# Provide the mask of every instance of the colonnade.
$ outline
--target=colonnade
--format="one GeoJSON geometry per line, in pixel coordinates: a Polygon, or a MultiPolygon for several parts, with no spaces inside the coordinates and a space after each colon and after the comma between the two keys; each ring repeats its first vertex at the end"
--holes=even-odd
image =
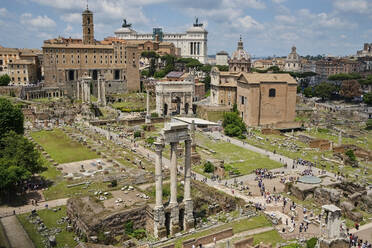
{"type": "Polygon", "coordinates": [[[158,139],[155,145],[156,156],[155,167],[155,174],[156,196],[154,212],[154,233],[155,237],[162,237],[166,236],[164,205],[162,201],[162,152],[164,148],[166,139],[170,145],[171,152],[170,165],[170,200],[169,204],[170,212],[170,224],[169,228],[171,236],[180,231],[179,218],[179,205],[177,201],[177,147],[180,141],[184,141],[185,145],[184,184],[184,196],[183,200],[185,212],[184,213],[183,226],[186,231],[194,227],[193,206],[191,195],[191,139],[189,134],[187,125],[171,123],[162,130],[162,138],[158,139]]]}

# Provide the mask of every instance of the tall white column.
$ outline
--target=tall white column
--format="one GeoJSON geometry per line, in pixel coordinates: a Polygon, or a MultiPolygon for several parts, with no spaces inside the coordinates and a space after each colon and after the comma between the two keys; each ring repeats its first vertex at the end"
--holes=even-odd
{"type": "Polygon", "coordinates": [[[189,139],[185,141],[185,161],[184,182],[184,204],[185,208],[184,219],[184,230],[188,230],[194,227],[193,206],[193,204],[191,196],[191,140],[189,139]]]}
{"type": "Polygon", "coordinates": [[[177,160],[176,151],[178,142],[172,142],[171,144],[170,142],[171,148],[171,158],[170,173],[170,177],[171,181],[170,188],[171,193],[169,205],[171,213],[170,214],[170,235],[174,235],[179,232],[180,228],[179,223],[179,209],[177,201],[177,160]]]}
{"type": "Polygon", "coordinates": [[[162,158],[163,142],[159,141],[158,140],[155,144],[156,157],[155,166],[155,177],[156,195],[156,199],[154,211],[154,236],[158,238],[161,238],[166,236],[167,235],[165,225],[165,216],[164,209],[162,201],[162,158]]]}
{"type": "Polygon", "coordinates": [[[79,100],[80,98],[80,83],[78,80],[76,83],[76,99],[79,100]]]}
{"type": "Polygon", "coordinates": [[[191,200],[191,140],[185,140],[185,160],[184,183],[184,201],[191,200]]]}
{"type": "Polygon", "coordinates": [[[170,188],[170,205],[177,205],[177,156],[176,152],[177,148],[177,143],[174,142],[175,143],[171,142],[173,143],[170,143],[171,147],[171,156],[170,175],[170,181],[171,179],[170,188]]]}
{"type": "Polygon", "coordinates": [[[101,78],[99,75],[97,82],[97,91],[98,93],[97,92],[98,104],[102,103],[101,102],[101,78]]]}
{"type": "Polygon", "coordinates": [[[146,124],[150,124],[151,123],[150,112],[149,96],[149,90],[147,90],[146,93],[146,115],[145,122],[146,124]]]}
{"type": "Polygon", "coordinates": [[[163,144],[159,142],[156,142],[155,145],[156,156],[155,167],[155,174],[156,194],[156,201],[155,208],[161,208],[163,207],[162,198],[162,156],[163,144]]]}

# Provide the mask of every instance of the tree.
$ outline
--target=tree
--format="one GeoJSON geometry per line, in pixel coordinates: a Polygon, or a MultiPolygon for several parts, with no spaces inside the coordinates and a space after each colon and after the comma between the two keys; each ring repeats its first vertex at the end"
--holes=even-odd
{"type": "Polygon", "coordinates": [[[214,165],[209,161],[207,161],[204,165],[204,172],[209,173],[213,173],[215,168],[214,169],[214,165]]]}
{"type": "Polygon", "coordinates": [[[354,97],[360,97],[361,93],[361,87],[357,80],[346,80],[342,82],[342,83],[340,91],[340,95],[347,99],[351,99],[354,97]]]}
{"type": "Polygon", "coordinates": [[[43,168],[40,157],[40,153],[35,149],[33,144],[21,135],[14,132],[15,131],[11,131],[6,134],[0,139],[0,191],[3,193],[9,191],[13,192],[21,190],[22,182],[30,178],[33,174],[38,173],[44,170],[44,166],[43,168]]]}
{"type": "Polygon", "coordinates": [[[238,137],[243,138],[242,134],[246,131],[246,127],[244,123],[237,112],[229,112],[224,114],[224,119],[222,125],[224,128],[225,134],[232,137],[238,137]]]}
{"type": "Polygon", "coordinates": [[[356,73],[352,73],[348,74],[344,73],[342,73],[338,74],[332,75],[328,77],[328,80],[333,81],[340,81],[349,80],[360,79],[362,78],[360,74],[356,73]]]}
{"type": "Polygon", "coordinates": [[[149,71],[148,74],[150,77],[153,76],[154,76],[156,70],[155,59],[156,58],[151,58],[150,61],[149,71]]]}
{"type": "Polygon", "coordinates": [[[313,96],[313,90],[311,86],[308,86],[308,87],[304,89],[304,93],[305,97],[310,98],[313,96]]]}
{"type": "Polygon", "coordinates": [[[227,65],[217,65],[217,67],[219,70],[220,71],[229,71],[229,66],[227,65]]]}
{"type": "Polygon", "coordinates": [[[314,87],[314,96],[316,96],[322,98],[323,102],[326,99],[330,99],[331,95],[337,92],[337,88],[333,83],[323,82],[314,87]]]}
{"type": "Polygon", "coordinates": [[[6,86],[10,83],[11,79],[9,76],[10,75],[5,74],[1,76],[0,77],[0,86],[6,86]]]}
{"type": "Polygon", "coordinates": [[[368,105],[372,105],[372,92],[370,92],[363,95],[363,102],[367,104],[368,105]]]}
{"type": "Polygon", "coordinates": [[[14,131],[18,134],[23,134],[24,130],[23,124],[24,118],[23,114],[19,106],[14,106],[9,100],[2,98],[0,98],[0,138],[4,135],[10,131],[14,131]]]}

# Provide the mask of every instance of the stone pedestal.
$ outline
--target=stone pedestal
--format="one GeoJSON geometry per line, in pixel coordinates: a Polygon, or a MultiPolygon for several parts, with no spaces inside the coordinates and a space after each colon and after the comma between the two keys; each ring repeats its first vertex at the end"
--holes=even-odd
{"type": "Polygon", "coordinates": [[[167,236],[167,233],[165,225],[165,219],[164,208],[162,207],[155,207],[154,212],[154,236],[160,239],[167,236]]]}
{"type": "Polygon", "coordinates": [[[177,233],[180,232],[179,219],[179,207],[177,203],[175,204],[170,205],[171,214],[170,217],[170,235],[173,236],[177,233]]]}
{"type": "Polygon", "coordinates": [[[185,210],[184,217],[184,230],[187,231],[195,227],[193,212],[193,203],[191,199],[189,200],[184,201],[185,210]]]}

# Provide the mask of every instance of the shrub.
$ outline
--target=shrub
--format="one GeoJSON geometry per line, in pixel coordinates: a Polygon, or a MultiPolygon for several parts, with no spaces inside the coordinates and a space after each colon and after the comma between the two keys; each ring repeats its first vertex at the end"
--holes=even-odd
{"type": "Polygon", "coordinates": [[[317,238],[313,237],[315,238],[312,238],[306,241],[306,248],[314,248],[316,246],[317,242],[317,238]]]}
{"type": "Polygon", "coordinates": [[[204,165],[204,172],[209,173],[213,173],[214,171],[214,165],[209,161],[207,161],[204,165]]]}
{"type": "Polygon", "coordinates": [[[135,131],[134,134],[134,138],[141,137],[141,131],[135,131]]]}
{"type": "Polygon", "coordinates": [[[153,144],[155,142],[155,138],[153,137],[148,137],[146,140],[147,143],[149,144],[153,144]]]}
{"type": "Polygon", "coordinates": [[[356,161],[356,157],[353,150],[348,150],[345,152],[345,156],[346,155],[349,157],[350,161],[356,161]]]}
{"type": "Polygon", "coordinates": [[[368,119],[366,123],[366,130],[372,130],[372,119],[368,119]]]}
{"type": "Polygon", "coordinates": [[[134,230],[133,229],[133,221],[131,220],[127,222],[124,224],[124,226],[125,234],[130,235],[132,235],[134,230]]]}
{"type": "Polygon", "coordinates": [[[134,230],[133,235],[136,239],[142,239],[146,237],[146,231],[143,229],[136,229],[138,230],[134,230]]]}
{"type": "Polygon", "coordinates": [[[151,117],[156,118],[159,116],[158,113],[154,112],[152,114],[151,112],[151,117]]]}
{"type": "Polygon", "coordinates": [[[115,179],[111,181],[111,187],[116,187],[117,185],[117,180],[115,179]]]}

